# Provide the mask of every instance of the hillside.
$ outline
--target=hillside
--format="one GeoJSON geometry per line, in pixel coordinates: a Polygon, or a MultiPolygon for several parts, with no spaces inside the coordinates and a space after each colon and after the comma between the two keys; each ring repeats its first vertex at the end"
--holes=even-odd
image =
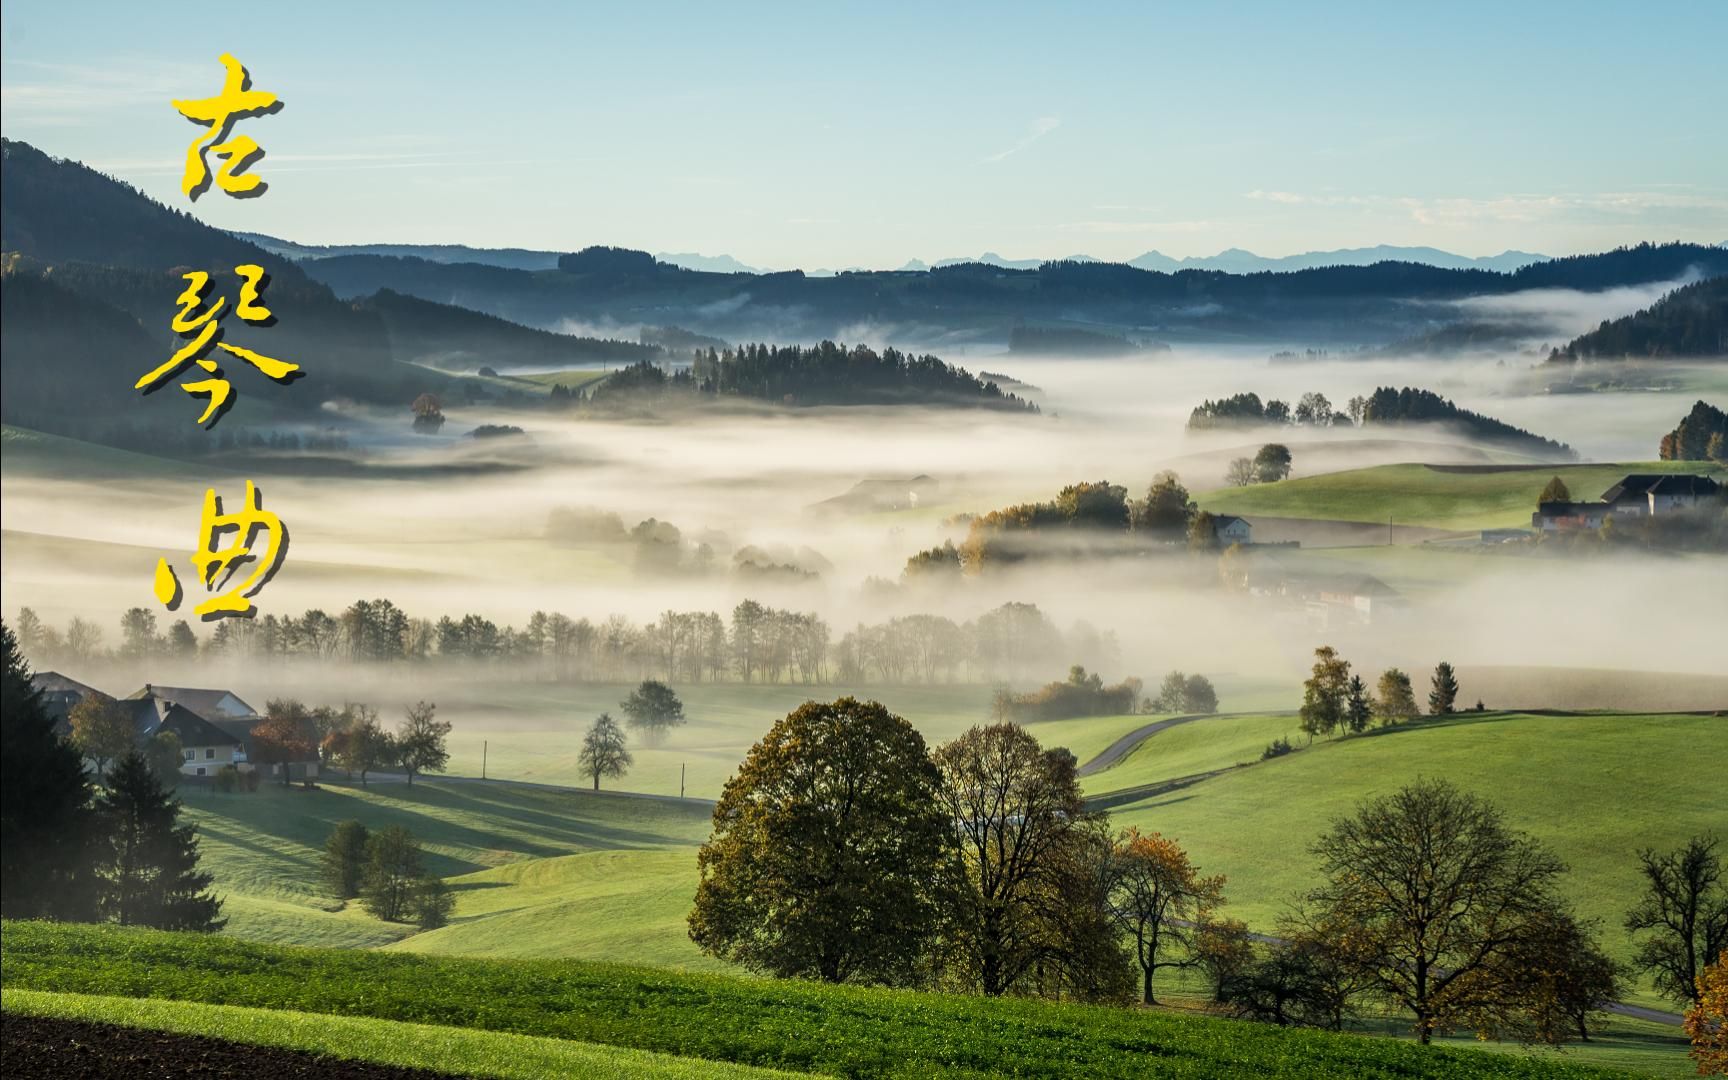
{"type": "Polygon", "coordinates": [[[1665,472],[1722,474],[1721,467],[1699,462],[1639,462],[1614,464],[1515,466],[1442,466],[1411,464],[1378,466],[1201,493],[1196,497],[1201,509],[1238,515],[1384,523],[1390,518],[1398,524],[1453,530],[1528,527],[1540,491],[1552,476],[1560,476],[1577,498],[1595,498],[1627,474],[1665,472]]]}
{"type": "Polygon", "coordinates": [[[1551,353],[1549,362],[1608,359],[1728,358],[1728,277],[1714,277],[1674,290],[1650,307],[1599,326],[1551,353]]]}
{"type": "Polygon", "coordinates": [[[602,363],[621,364],[657,360],[665,355],[661,349],[628,341],[566,335],[522,326],[497,317],[449,304],[440,304],[397,293],[385,289],[354,304],[357,311],[374,314],[382,321],[394,359],[456,371],[472,371],[484,366],[568,368],[602,363]]]}
{"type": "MultiPolygon", "coordinates": [[[[1145,1077],[1153,1061],[1158,1076],[1212,1080],[1260,1080],[1330,1075],[1407,1080],[1429,1077],[1602,1077],[1620,1075],[1548,1056],[1535,1058],[1158,1012],[685,973],[574,962],[415,957],[340,950],[288,949],[225,939],[122,929],[11,923],[4,928],[4,990],[119,995],[482,1030],[675,1055],[682,1058],[854,1077],[976,1077],[1008,1075],[1103,1078],[1145,1077]]],[[[194,1031],[214,1018],[193,1018],[194,1031]]]]}

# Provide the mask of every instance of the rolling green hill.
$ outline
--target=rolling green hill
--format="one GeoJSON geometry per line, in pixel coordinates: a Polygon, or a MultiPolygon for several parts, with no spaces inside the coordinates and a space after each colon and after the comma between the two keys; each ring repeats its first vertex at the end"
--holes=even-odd
{"type": "MultiPolygon", "coordinates": [[[[424,957],[351,950],[292,949],[197,935],[35,923],[7,923],[4,932],[4,989],[137,997],[511,1033],[720,1062],[858,1077],[1161,1077],[1215,1080],[1342,1076],[1375,1079],[1623,1076],[1548,1055],[1536,1058],[1151,1011],[812,984],[573,962],[424,957]]],[[[232,1023],[227,1017],[185,1013],[178,1018],[193,1029],[232,1023]]],[[[386,1047],[408,1042],[405,1032],[377,1030],[386,1047]]]]}
{"type": "Polygon", "coordinates": [[[1196,498],[1202,509],[1216,513],[1328,520],[1385,523],[1389,516],[1398,524],[1458,530],[1528,526],[1540,492],[1551,477],[1560,475],[1577,499],[1594,499],[1629,473],[1695,473],[1721,476],[1728,470],[1702,462],[1637,462],[1613,464],[1513,466],[1439,466],[1404,464],[1357,469],[1203,493],[1196,498]]]}

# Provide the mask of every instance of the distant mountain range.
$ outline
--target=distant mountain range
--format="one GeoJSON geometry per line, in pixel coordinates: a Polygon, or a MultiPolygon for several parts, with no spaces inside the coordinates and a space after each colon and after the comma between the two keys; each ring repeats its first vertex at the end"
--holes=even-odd
{"type": "MultiPolygon", "coordinates": [[[[1212,256],[1175,258],[1151,250],[1123,263],[1136,268],[1168,273],[1183,270],[1211,270],[1234,274],[1288,272],[1334,266],[1367,266],[1382,262],[1404,262],[1449,269],[1482,269],[1508,273],[1532,264],[1549,261],[1551,256],[1511,250],[1493,256],[1467,257],[1430,247],[1380,246],[1311,252],[1269,258],[1238,248],[1228,249],[1212,256]]],[[[438,263],[470,263],[522,270],[555,269],[561,252],[513,248],[477,248],[460,245],[372,244],[306,245],[258,233],[239,232],[234,235],[274,253],[298,260],[354,255],[376,255],[419,258],[438,263]]],[[[979,264],[1014,270],[1035,270],[1047,261],[1098,263],[1107,261],[1079,253],[1058,259],[1008,259],[990,250],[974,258],[947,258],[931,264],[915,258],[896,268],[903,273],[970,264],[979,264]]],[[[669,265],[699,272],[757,274],[766,272],[726,254],[711,256],[693,252],[657,252],[653,258],[669,265]]],[[[823,268],[806,270],[807,277],[823,277],[846,272],[865,272],[863,267],[848,267],[838,271],[823,268]]]]}

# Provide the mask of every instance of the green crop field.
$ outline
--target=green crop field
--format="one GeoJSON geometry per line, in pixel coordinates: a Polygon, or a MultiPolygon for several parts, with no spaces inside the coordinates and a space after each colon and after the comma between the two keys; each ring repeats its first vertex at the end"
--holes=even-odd
{"type": "Polygon", "coordinates": [[[262,1009],[179,1001],[7,989],[0,992],[0,1007],[9,1014],[51,1017],[221,1039],[244,1044],[307,1051],[334,1058],[377,1063],[450,1074],[528,1080],[578,1075],[595,1080],[750,1080],[800,1075],[786,1072],[574,1041],[493,1031],[274,1009],[262,1009]]]}
{"type": "MultiPolygon", "coordinates": [[[[1189,1014],[847,987],[585,963],[394,955],[372,951],[286,948],[223,938],[103,927],[8,922],[0,975],[6,994],[21,990],[203,1003],[571,1040],[581,1048],[614,1047],[709,1061],[860,1077],[971,1077],[1022,1075],[1091,1077],[1256,1078],[1339,1076],[1370,1078],[1606,1077],[1627,1075],[1551,1055],[1512,1055],[1231,1021],[1189,1014]]],[[[187,1026],[241,1027],[239,1017],[181,1015],[187,1026]]],[[[383,1047],[408,1046],[426,1034],[379,1029],[383,1047]]],[[[331,1022],[328,1029],[353,1037],[354,1031],[331,1022]]]]}
{"type": "Polygon", "coordinates": [[[1560,476],[1577,499],[1595,499],[1627,474],[1673,472],[1723,476],[1724,469],[1706,462],[1634,462],[1622,463],[1460,470],[1417,464],[1384,465],[1202,493],[1197,498],[1202,509],[1251,517],[1256,514],[1277,517],[1383,523],[1390,517],[1396,524],[1458,530],[1528,526],[1539,494],[1552,476],[1560,476]]]}
{"type": "MultiPolygon", "coordinates": [[[[1305,850],[1334,817],[1348,813],[1361,798],[1390,791],[1419,777],[1444,778],[1499,805],[1510,824],[1547,842],[1572,867],[1562,888],[1583,916],[1600,920],[1602,942],[1611,954],[1627,960],[1632,946],[1619,924],[1638,889],[1635,853],[1643,847],[1669,848],[1728,823],[1728,795],[1722,794],[1721,777],[1728,774],[1728,747],[1722,718],[1696,715],[1560,715],[1486,713],[1423,721],[1358,737],[1318,742],[1293,754],[1263,762],[1254,760],[1267,740],[1294,729],[1294,717],[1225,718],[1196,721],[1153,736],[1118,766],[1089,778],[1087,793],[1112,808],[1114,822],[1177,837],[1205,872],[1227,874],[1231,913],[1258,928],[1270,929],[1291,900],[1316,883],[1314,863],[1305,850]],[[1180,787],[1160,787],[1161,782],[1219,768],[1226,770],[1180,787]],[[1227,767],[1242,759],[1254,762],[1243,769],[1227,767]]],[[[1671,1009],[1640,980],[1630,1001],[1671,1009]]]]}

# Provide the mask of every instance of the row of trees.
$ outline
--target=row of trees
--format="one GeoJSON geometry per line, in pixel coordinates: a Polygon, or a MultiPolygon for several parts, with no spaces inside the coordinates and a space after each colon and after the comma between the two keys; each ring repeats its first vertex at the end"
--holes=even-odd
{"type": "MultiPolygon", "coordinates": [[[[1065,486],[1051,501],[1018,504],[972,518],[966,540],[952,552],[953,572],[974,574],[1032,559],[1056,557],[1074,559],[1101,556],[1137,555],[1186,542],[1199,511],[1177,473],[1166,470],[1155,475],[1143,499],[1130,500],[1126,488],[1106,481],[1082,482],[1065,486]]],[[[928,574],[931,562],[948,555],[946,548],[918,554],[908,563],[908,573],[928,574]]]]}
{"type": "MultiPolygon", "coordinates": [[[[1316,735],[1331,736],[1335,733],[1359,734],[1375,723],[1389,727],[1421,716],[1410,676],[1396,667],[1383,671],[1372,694],[1361,676],[1351,674],[1350,665],[1331,645],[1317,647],[1310,677],[1303,683],[1303,699],[1299,714],[1301,731],[1311,739],[1316,735]]],[[[1438,716],[1455,712],[1459,688],[1455,671],[1450,663],[1441,661],[1433,671],[1428,698],[1428,714],[1438,716]]]]}
{"type": "MultiPolygon", "coordinates": [[[[1550,1043],[1588,1035],[1591,1016],[1618,995],[1622,973],[1560,897],[1566,868],[1543,844],[1511,828],[1493,805],[1441,781],[1422,781],[1359,805],[1312,844],[1320,880],[1270,938],[1255,939],[1240,922],[1220,917],[1225,880],[1204,874],[1174,839],[1135,830],[1111,831],[1107,814],[1088,809],[1080,795],[1072,754],[1043,748],[1025,729],[1010,723],[975,728],[932,752],[912,726],[875,702],[808,703],[781,720],[750,752],[715,808],[713,833],[699,854],[701,880],[688,921],[692,939],[709,953],[776,976],[1112,1001],[1154,1000],[1156,972],[1173,966],[1202,968],[1219,1003],[1242,1017],[1335,1027],[1369,1002],[1407,1011],[1422,1042],[1456,1029],[1550,1043]]],[[[1728,927],[1728,908],[1712,841],[1701,838],[1674,855],[1640,854],[1649,889],[1627,924],[1644,939],[1637,958],[1665,987],[1692,986],[1728,927]]]]}
{"type": "Polygon", "coordinates": [[[1339,412],[1325,395],[1315,392],[1305,393],[1294,407],[1275,399],[1263,402],[1255,392],[1242,393],[1218,400],[1206,400],[1192,411],[1187,425],[1191,431],[1237,426],[1290,425],[1314,427],[1392,425],[1415,422],[1446,422],[1462,428],[1476,438],[1526,446],[1546,452],[1573,456],[1569,447],[1484,415],[1461,408],[1448,399],[1425,389],[1380,387],[1367,396],[1353,396],[1339,412]]]}
{"type": "MultiPolygon", "coordinates": [[[[383,727],[376,709],[364,704],[348,703],[339,708],[327,706],[309,707],[297,699],[280,698],[267,701],[264,719],[251,729],[251,755],[255,764],[280,765],[317,759],[323,766],[338,765],[365,783],[370,772],[401,768],[410,787],[417,775],[443,771],[449,760],[447,739],[453,725],[436,717],[436,705],[422,700],[408,707],[394,732],[383,727]]],[[[287,768],[281,770],[284,785],[290,781],[287,768]]]]}
{"type": "Polygon", "coordinates": [[[121,648],[105,650],[100,627],[75,617],[63,634],[46,624],[29,608],[20,609],[20,640],[25,654],[40,663],[208,655],[270,662],[303,658],[360,662],[514,665],[557,681],[719,681],[820,683],[832,680],[881,683],[994,682],[1046,666],[1051,656],[1066,654],[1093,664],[1112,664],[1119,654],[1114,638],[1081,624],[1064,634],[1036,605],[1010,602],[963,622],[934,614],[910,614],[872,625],[860,624],[834,642],[831,627],[815,613],[778,609],[746,598],[726,616],[712,611],[666,611],[644,626],[618,614],[599,622],[538,610],[519,630],[476,614],[430,620],[411,618],[390,600],[357,601],[335,618],[316,608],[300,616],[267,614],[251,620],[223,620],[203,646],[182,621],[161,635],[154,612],[138,607],[123,614],[121,648]]]}
{"type": "Polygon", "coordinates": [[[179,823],[180,804],[139,750],[127,750],[104,775],[101,789],[94,788],[80,752],[56,733],[10,627],[0,624],[0,913],[7,918],[48,918],[210,932],[222,928],[221,902],[210,893],[211,876],[198,869],[198,845],[192,826],[179,823]]]}

